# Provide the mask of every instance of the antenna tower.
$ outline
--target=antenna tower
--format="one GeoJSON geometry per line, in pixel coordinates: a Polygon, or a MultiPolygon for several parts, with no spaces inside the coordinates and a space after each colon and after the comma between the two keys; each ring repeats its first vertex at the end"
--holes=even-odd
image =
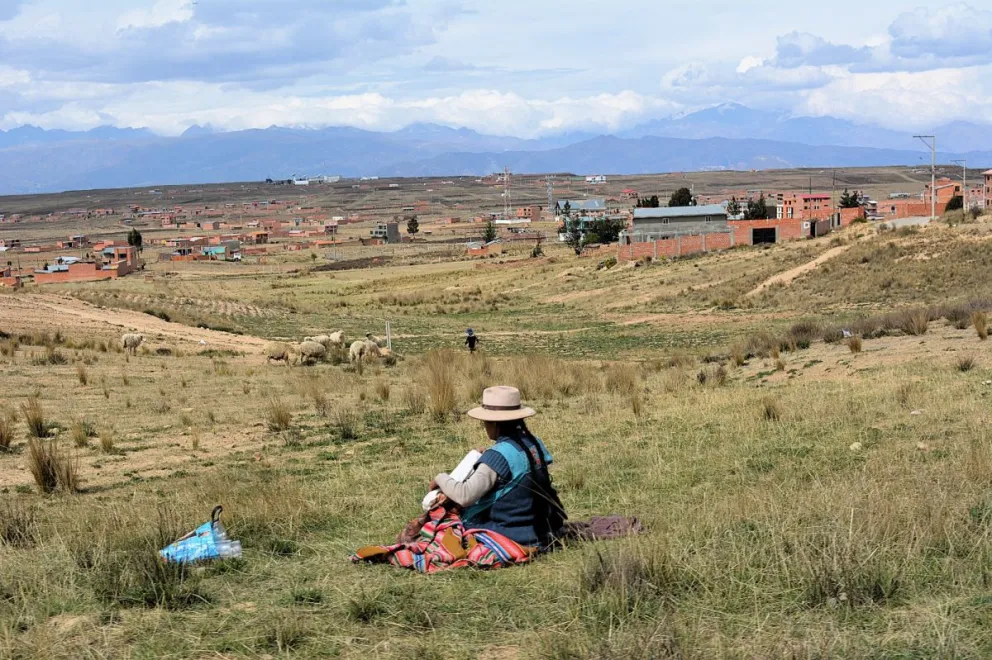
{"type": "Polygon", "coordinates": [[[509,220],[511,217],[511,211],[512,207],[511,200],[511,174],[509,168],[505,166],[503,178],[504,186],[504,191],[503,195],[504,199],[504,210],[503,215],[504,219],[509,220]]]}
{"type": "Polygon", "coordinates": [[[548,175],[547,180],[547,190],[548,198],[547,209],[548,213],[551,213],[554,205],[554,183],[555,175],[548,175]]]}

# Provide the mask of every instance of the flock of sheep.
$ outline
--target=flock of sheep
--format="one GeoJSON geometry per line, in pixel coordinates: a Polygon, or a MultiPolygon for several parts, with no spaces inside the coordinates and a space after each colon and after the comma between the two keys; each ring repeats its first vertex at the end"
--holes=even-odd
{"type": "MultiPolygon", "coordinates": [[[[294,356],[298,353],[300,362],[307,364],[312,364],[324,359],[330,351],[342,351],[346,345],[345,335],[341,330],[329,334],[307,337],[296,347],[280,343],[269,344],[265,349],[265,355],[268,361],[281,361],[289,365],[294,360],[294,356]]],[[[382,350],[386,344],[386,340],[371,334],[366,335],[366,339],[353,341],[348,350],[348,356],[351,363],[366,359],[377,358],[382,355],[382,350]]]]}
{"type": "MultiPolygon", "coordinates": [[[[264,353],[268,361],[284,362],[291,365],[297,354],[302,364],[313,364],[324,359],[330,351],[342,351],[346,345],[344,331],[336,331],[329,334],[307,337],[296,347],[279,342],[266,345],[264,353]]],[[[369,333],[365,339],[353,341],[348,349],[348,356],[351,363],[381,357],[387,343],[385,339],[369,333]]],[[[143,334],[129,333],[122,336],[122,346],[126,354],[135,355],[144,340],[143,334]]]]}

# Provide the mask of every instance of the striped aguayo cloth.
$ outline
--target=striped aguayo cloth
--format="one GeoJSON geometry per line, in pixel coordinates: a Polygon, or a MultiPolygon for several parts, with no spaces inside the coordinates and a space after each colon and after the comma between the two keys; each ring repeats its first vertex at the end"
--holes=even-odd
{"type": "Polygon", "coordinates": [[[465,529],[459,516],[443,507],[437,507],[431,511],[416,540],[408,544],[369,546],[361,548],[351,557],[352,562],[386,563],[427,573],[433,573],[454,568],[471,567],[492,569],[526,563],[537,554],[537,549],[524,547],[498,533],[480,529],[465,529]]]}

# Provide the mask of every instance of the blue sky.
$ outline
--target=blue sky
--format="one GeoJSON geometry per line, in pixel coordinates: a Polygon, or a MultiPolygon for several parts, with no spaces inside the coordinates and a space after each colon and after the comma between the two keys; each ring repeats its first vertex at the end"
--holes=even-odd
{"type": "Polygon", "coordinates": [[[228,130],[254,127],[347,125],[389,131],[420,120],[526,137],[573,130],[614,131],[651,119],[727,102],[803,115],[830,115],[909,131],[956,120],[992,121],[992,7],[984,0],[967,3],[833,0],[829,3],[630,0],[507,0],[497,3],[454,0],[137,0],[0,0],[0,129],[29,123],[48,128],[85,129],[100,125],[148,127],[162,134],[177,134],[194,123],[228,130]]]}

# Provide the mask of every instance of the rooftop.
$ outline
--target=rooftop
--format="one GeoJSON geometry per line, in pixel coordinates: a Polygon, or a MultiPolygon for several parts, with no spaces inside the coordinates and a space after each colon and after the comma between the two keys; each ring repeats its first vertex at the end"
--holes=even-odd
{"type": "Polygon", "coordinates": [[[634,219],[659,219],[681,217],[700,217],[716,215],[726,216],[727,212],[725,206],[718,204],[712,204],[710,205],[679,207],[643,208],[634,209],[634,219]]]}
{"type": "Polygon", "coordinates": [[[605,210],[606,206],[605,199],[566,200],[562,199],[557,202],[558,206],[563,208],[567,202],[572,210],[581,210],[588,211],[605,210]]]}

